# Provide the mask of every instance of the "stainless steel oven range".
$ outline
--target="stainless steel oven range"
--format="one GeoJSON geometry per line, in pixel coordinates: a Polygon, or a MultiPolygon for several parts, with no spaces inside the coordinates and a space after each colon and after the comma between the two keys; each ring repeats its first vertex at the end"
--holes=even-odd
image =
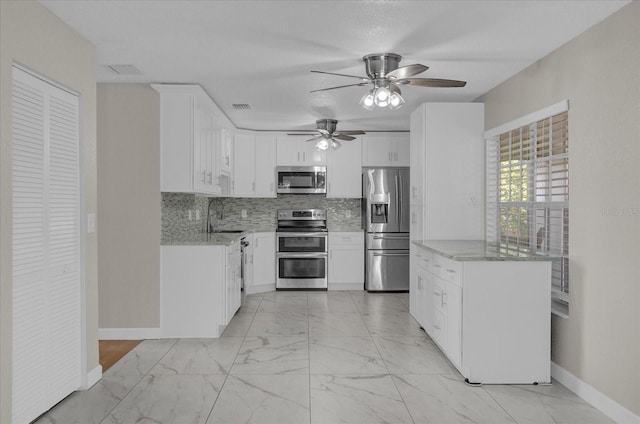
{"type": "Polygon", "coordinates": [[[276,233],[276,268],[277,272],[276,289],[281,290],[327,290],[327,283],[328,259],[326,210],[320,209],[304,209],[302,210],[278,210],[278,225],[276,233]]]}

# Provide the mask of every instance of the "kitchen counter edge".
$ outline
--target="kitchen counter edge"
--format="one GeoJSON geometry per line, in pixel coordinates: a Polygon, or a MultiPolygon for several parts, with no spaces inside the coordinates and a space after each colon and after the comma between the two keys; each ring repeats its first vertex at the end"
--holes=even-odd
{"type": "Polygon", "coordinates": [[[423,248],[450,259],[458,261],[550,261],[560,259],[555,256],[549,256],[537,254],[527,251],[518,251],[509,249],[489,243],[484,240],[412,240],[412,243],[417,246],[423,248]]]}

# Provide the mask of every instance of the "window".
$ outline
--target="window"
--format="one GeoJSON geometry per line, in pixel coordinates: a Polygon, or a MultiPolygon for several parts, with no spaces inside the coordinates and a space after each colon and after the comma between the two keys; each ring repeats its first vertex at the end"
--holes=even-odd
{"type": "Polygon", "coordinates": [[[552,264],[552,311],[563,316],[568,315],[569,295],[569,165],[568,114],[566,110],[525,124],[519,119],[518,125],[508,129],[504,127],[493,131],[494,135],[487,140],[487,241],[497,243],[506,251],[516,254],[524,252],[559,257],[552,264]]]}

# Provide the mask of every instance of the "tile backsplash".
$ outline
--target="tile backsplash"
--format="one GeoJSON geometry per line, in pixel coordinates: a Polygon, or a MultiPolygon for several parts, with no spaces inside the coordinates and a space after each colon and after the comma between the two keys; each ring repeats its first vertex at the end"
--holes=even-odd
{"type": "Polygon", "coordinates": [[[162,193],[161,218],[161,236],[163,240],[170,239],[176,235],[191,232],[202,232],[206,229],[205,225],[209,200],[212,199],[211,210],[214,215],[214,229],[239,229],[251,231],[273,231],[276,227],[276,214],[278,209],[315,208],[327,210],[328,229],[359,229],[361,225],[361,199],[357,198],[345,199],[337,199],[314,195],[281,195],[277,198],[237,198],[221,197],[209,198],[181,193],[162,193]],[[242,210],[246,211],[246,218],[242,217],[242,210]],[[197,210],[201,219],[196,219],[197,215],[197,210]],[[191,211],[191,220],[189,220],[189,211],[191,211]]]}

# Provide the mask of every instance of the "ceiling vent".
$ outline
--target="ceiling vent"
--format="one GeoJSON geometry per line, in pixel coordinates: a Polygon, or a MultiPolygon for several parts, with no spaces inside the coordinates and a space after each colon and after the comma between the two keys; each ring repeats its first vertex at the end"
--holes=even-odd
{"type": "Polygon", "coordinates": [[[120,75],[142,75],[142,73],[136,66],[128,64],[123,64],[125,65],[108,65],[107,67],[116,73],[120,75]]]}
{"type": "Polygon", "coordinates": [[[236,110],[250,110],[251,108],[252,107],[248,104],[232,104],[233,108],[236,110]]]}

